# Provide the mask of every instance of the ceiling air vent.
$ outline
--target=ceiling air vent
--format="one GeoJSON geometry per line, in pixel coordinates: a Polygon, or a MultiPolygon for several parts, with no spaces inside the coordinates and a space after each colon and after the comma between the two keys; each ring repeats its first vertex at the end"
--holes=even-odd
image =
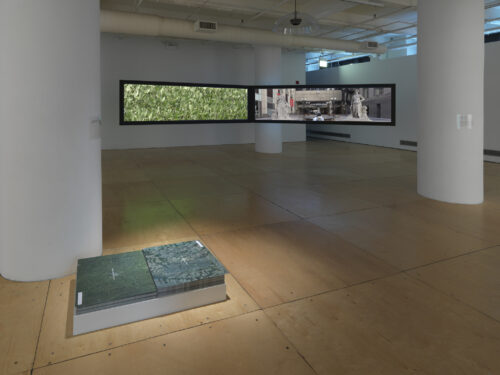
{"type": "Polygon", "coordinates": [[[194,26],[194,30],[198,32],[215,32],[217,29],[217,22],[200,20],[196,20],[194,26]]]}
{"type": "Polygon", "coordinates": [[[372,41],[365,41],[367,42],[363,42],[363,47],[367,49],[377,49],[379,46],[378,42],[372,41]]]}

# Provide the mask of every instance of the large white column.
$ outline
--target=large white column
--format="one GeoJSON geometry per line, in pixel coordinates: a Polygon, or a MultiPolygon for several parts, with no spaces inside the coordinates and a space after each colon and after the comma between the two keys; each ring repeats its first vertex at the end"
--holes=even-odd
{"type": "Polygon", "coordinates": [[[99,0],[0,0],[0,244],[0,274],[5,278],[22,281],[38,280],[59,277],[75,271],[77,258],[100,255],[102,251],[102,223],[99,119],[100,113],[100,49],[99,0]]]}
{"type": "MultiPolygon", "coordinates": [[[[281,47],[255,46],[255,85],[279,85],[281,82],[281,47]]],[[[255,123],[255,148],[256,152],[267,153],[282,153],[282,124],[278,123],[255,123]]]]}
{"type": "Polygon", "coordinates": [[[453,203],[475,204],[483,202],[483,101],[484,47],[483,25],[484,21],[484,2],[480,0],[418,0],[418,104],[419,108],[418,131],[418,192],[425,197],[453,203]]]}

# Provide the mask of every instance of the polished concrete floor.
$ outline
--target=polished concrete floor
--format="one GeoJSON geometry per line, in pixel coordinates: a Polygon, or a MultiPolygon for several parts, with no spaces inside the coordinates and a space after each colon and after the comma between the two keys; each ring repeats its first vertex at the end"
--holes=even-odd
{"type": "Polygon", "coordinates": [[[252,145],[238,145],[111,151],[102,153],[104,239],[105,254],[128,251],[152,245],[200,238],[231,272],[227,277],[228,298],[226,302],[74,337],[70,334],[75,275],[45,282],[16,283],[0,279],[0,374],[242,374],[485,374],[500,374],[500,164],[485,163],[485,204],[474,206],[452,205],[425,199],[416,194],[416,154],[412,152],[329,141],[310,141],[302,143],[286,143],[282,155],[255,154],[252,145]]]}

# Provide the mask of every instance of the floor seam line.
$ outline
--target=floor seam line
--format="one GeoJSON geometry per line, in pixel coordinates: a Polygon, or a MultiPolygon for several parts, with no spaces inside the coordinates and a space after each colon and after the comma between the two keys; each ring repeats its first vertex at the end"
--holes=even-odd
{"type": "Polygon", "coordinates": [[[473,310],[487,318],[492,320],[495,322],[500,323],[500,320],[499,320],[480,310],[474,306],[462,300],[455,296],[444,291],[439,289],[425,280],[422,280],[410,274],[407,274],[407,276],[416,281],[419,282],[425,286],[430,288],[435,291],[449,298],[450,298],[456,302],[473,310]]]}
{"type": "MultiPolygon", "coordinates": [[[[467,233],[462,230],[459,230],[451,225],[447,224],[443,224],[438,222],[431,222],[419,216],[400,209],[395,206],[403,206],[408,204],[418,202],[416,201],[412,201],[393,205],[393,207],[389,207],[404,215],[409,216],[423,222],[427,222],[432,224],[441,226],[456,233],[473,238],[480,241],[489,242],[493,243],[493,241],[486,240],[486,239],[475,234],[467,233]]],[[[433,208],[429,208],[429,210],[434,211],[441,211],[433,208]]],[[[497,244],[493,246],[498,246],[497,244]]],[[[500,212],[500,208],[498,211],[500,212]]]]}
{"type": "Polygon", "coordinates": [[[491,245],[493,246],[489,246],[482,248],[469,251],[449,257],[441,259],[436,260],[432,262],[412,267],[402,270],[404,272],[409,272],[414,271],[419,269],[453,260],[463,257],[475,254],[476,253],[488,250],[500,246],[498,245],[491,245]]]}
{"type": "Polygon", "coordinates": [[[306,296],[295,299],[282,302],[277,304],[264,307],[262,308],[265,310],[278,307],[279,306],[285,305],[297,302],[302,301],[309,298],[313,298],[330,293],[335,292],[341,291],[349,288],[354,287],[373,282],[400,275],[404,273],[404,271],[400,271],[375,278],[362,281],[357,283],[346,285],[342,287],[338,288],[334,288],[306,296]]]}
{"type": "Polygon", "coordinates": [[[323,215],[313,216],[304,217],[304,219],[309,221],[314,219],[327,217],[334,216],[339,216],[351,213],[365,211],[376,209],[383,207],[382,205],[377,205],[373,207],[368,207],[355,209],[344,211],[340,211],[335,213],[331,213],[323,215]]]}
{"type": "MultiPolygon", "coordinates": [[[[203,241],[203,236],[205,235],[201,235],[191,224],[186,218],[177,208],[169,199],[169,202],[178,214],[189,226],[198,237],[199,238],[203,241]]],[[[242,289],[256,305],[262,308],[259,303],[257,303],[251,294],[247,291],[243,285],[233,273],[230,273],[231,275],[242,289]]],[[[218,259],[216,255],[214,253],[214,256],[218,259]]],[[[212,252],[212,249],[211,251],[209,247],[210,252],[212,252]]]]}
{"type": "Polygon", "coordinates": [[[265,310],[262,310],[266,317],[267,317],[280,333],[285,340],[291,345],[296,352],[306,364],[314,373],[314,374],[318,374],[318,373],[312,365],[306,358],[304,354],[302,354],[293,342],[280,328],[274,320],[267,314],[265,310]]]}
{"type": "Polygon", "coordinates": [[[338,234],[327,229],[317,224],[306,219],[303,220],[305,220],[316,227],[330,235],[332,235],[339,238],[365,254],[376,259],[389,267],[393,268],[401,272],[405,270],[400,268],[392,264],[387,262],[386,260],[381,258],[377,255],[374,254],[368,250],[361,247],[338,234]]]}
{"type": "Polygon", "coordinates": [[[40,327],[39,331],[35,348],[35,351],[32,364],[31,365],[31,373],[32,373],[35,367],[35,363],[37,358],[39,343],[40,345],[40,339],[42,332],[46,309],[48,301],[51,283],[52,283],[52,280],[49,280],[47,288],[47,291],[45,300],[44,307],[41,319],[40,327]]]}
{"type": "Polygon", "coordinates": [[[211,324],[217,323],[231,319],[250,314],[254,313],[258,311],[263,311],[263,309],[259,307],[260,308],[250,311],[244,312],[244,313],[208,322],[203,322],[197,325],[176,330],[162,334],[153,336],[146,338],[138,340],[125,343],[114,347],[96,351],[71,358],[66,359],[41,366],[37,367],[33,367],[32,371],[56,365],[78,359],[91,356],[97,354],[115,350],[120,348],[154,339],[161,337],[166,336],[177,333],[211,324]]]}
{"type": "Polygon", "coordinates": [[[299,218],[303,218],[301,216],[286,208],[282,206],[275,202],[274,202],[257,192],[252,188],[245,187],[245,186],[237,182],[234,182],[230,180],[229,181],[240,187],[250,191],[253,195],[254,194],[260,198],[274,206],[275,206],[299,218]]]}

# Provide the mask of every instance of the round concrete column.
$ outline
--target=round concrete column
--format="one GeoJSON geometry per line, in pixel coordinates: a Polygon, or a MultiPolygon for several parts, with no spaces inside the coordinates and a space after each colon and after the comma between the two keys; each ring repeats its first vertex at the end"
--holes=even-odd
{"type": "Polygon", "coordinates": [[[0,5],[0,182],[0,274],[5,278],[22,281],[30,281],[59,277],[75,271],[77,258],[101,255],[102,251],[102,223],[99,119],[100,115],[100,12],[98,0],[1,0],[0,5]]]}
{"type": "Polygon", "coordinates": [[[484,42],[483,30],[484,14],[484,2],[480,0],[419,0],[418,5],[418,163],[418,192],[425,197],[452,203],[476,204],[483,202],[483,106],[484,42]]]}
{"type": "MultiPolygon", "coordinates": [[[[281,47],[254,46],[255,56],[255,85],[279,85],[281,82],[281,47]]],[[[280,123],[255,123],[255,148],[256,152],[267,153],[282,153],[282,131],[280,123]]]]}

